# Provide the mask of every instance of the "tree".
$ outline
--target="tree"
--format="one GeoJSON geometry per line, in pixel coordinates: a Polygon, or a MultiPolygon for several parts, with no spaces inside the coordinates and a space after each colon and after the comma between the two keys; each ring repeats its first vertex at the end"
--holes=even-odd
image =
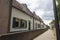
{"type": "Polygon", "coordinates": [[[50,26],[46,25],[47,29],[50,29],[50,26]]]}
{"type": "Polygon", "coordinates": [[[58,4],[57,9],[59,21],[60,21],[60,0],[57,0],[58,4]]]}

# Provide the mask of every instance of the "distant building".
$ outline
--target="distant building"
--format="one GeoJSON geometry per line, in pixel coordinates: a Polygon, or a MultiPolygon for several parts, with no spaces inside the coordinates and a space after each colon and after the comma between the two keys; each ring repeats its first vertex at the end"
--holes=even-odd
{"type": "Polygon", "coordinates": [[[50,29],[56,28],[55,27],[55,20],[52,20],[51,24],[50,22],[50,29]]]}

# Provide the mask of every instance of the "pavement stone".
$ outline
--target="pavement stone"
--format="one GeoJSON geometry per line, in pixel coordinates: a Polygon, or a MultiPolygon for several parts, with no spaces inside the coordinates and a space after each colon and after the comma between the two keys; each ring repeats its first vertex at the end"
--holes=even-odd
{"type": "Polygon", "coordinates": [[[55,36],[54,35],[53,30],[50,29],[48,30],[44,33],[40,35],[34,39],[32,40],[56,40],[55,36]]]}

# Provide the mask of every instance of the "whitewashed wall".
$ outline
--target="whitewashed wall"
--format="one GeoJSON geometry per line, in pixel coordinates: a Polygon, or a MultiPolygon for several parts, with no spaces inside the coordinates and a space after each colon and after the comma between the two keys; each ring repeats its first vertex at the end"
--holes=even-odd
{"type": "Polygon", "coordinates": [[[18,17],[16,18],[27,20],[27,23],[30,19],[31,23],[31,30],[33,30],[33,18],[23,12],[19,10],[17,10],[17,9],[12,7],[12,11],[11,18],[10,30],[11,31],[17,31],[24,30],[28,30],[28,22],[27,24],[27,28],[23,29],[18,29],[12,28],[12,25],[13,17],[18,17]]]}
{"type": "Polygon", "coordinates": [[[47,28],[45,24],[44,27],[45,28],[47,28]]]}
{"type": "Polygon", "coordinates": [[[39,21],[35,19],[34,20],[34,29],[41,29],[37,27],[39,26],[37,25],[36,27],[36,23],[39,24],[40,24],[40,21],[39,21]]]}
{"type": "Polygon", "coordinates": [[[41,29],[44,29],[44,25],[41,21],[41,29]]]}

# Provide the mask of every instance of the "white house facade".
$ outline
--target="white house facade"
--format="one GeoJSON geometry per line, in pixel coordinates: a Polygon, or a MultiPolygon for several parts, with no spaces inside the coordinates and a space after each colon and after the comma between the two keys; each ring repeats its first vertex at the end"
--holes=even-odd
{"type": "Polygon", "coordinates": [[[13,0],[12,8],[11,17],[10,30],[10,32],[17,31],[28,30],[32,30],[41,29],[44,24],[41,23],[40,18],[41,17],[37,17],[39,16],[33,14],[27,7],[26,4],[21,4],[19,3],[15,0],[13,0]]]}

